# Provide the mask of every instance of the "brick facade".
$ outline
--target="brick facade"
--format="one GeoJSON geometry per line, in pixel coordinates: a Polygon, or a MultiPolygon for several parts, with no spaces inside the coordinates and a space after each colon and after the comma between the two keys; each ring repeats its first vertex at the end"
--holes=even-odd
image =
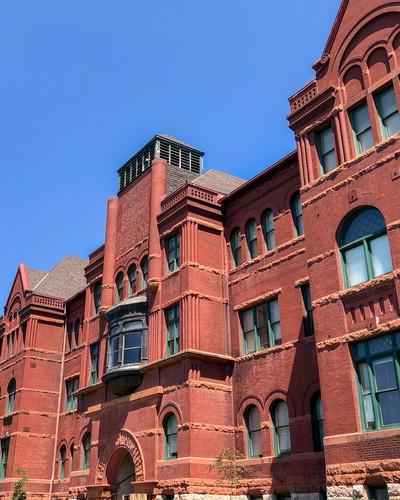
{"type": "Polygon", "coordinates": [[[120,498],[129,493],[136,499],[220,499],[224,498],[303,499],[400,498],[400,310],[400,117],[400,3],[380,0],[343,0],[313,80],[290,99],[289,124],[296,137],[297,149],[246,183],[215,171],[200,175],[190,166],[201,165],[202,153],[169,137],[159,136],[139,153],[120,169],[120,192],[108,201],[105,242],[84,262],[68,257],[48,273],[20,265],[0,322],[0,435],[1,439],[0,498],[10,498],[16,479],[26,474],[28,496],[42,498],[120,498]],[[219,452],[236,449],[238,466],[248,466],[233,490],[212,465],[219,452]]]}

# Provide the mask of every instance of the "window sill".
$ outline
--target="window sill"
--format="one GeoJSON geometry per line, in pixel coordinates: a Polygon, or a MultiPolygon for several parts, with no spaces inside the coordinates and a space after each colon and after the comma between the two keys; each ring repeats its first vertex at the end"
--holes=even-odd
{"type": "Polygon", "coordinates": [[[95,384],[90,384],[85,387],[84,387],[73,393],[73,394],[77,396],[81,396],[89,393],[94,392],[100,388],[104,385],[102,381],[100,381],[95,384]]]}

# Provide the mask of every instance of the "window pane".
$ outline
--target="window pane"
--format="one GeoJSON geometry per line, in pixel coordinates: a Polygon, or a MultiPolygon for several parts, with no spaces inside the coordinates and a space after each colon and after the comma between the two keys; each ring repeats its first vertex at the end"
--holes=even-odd
{"type": "Polygon", "coordinates": [[[361,152],[365,151],[373,146],[373,138],[372,129],[370,128],[363,132],[358,135],[357,137],[359,144],[361,152]]]}
{"type": "Polygon", "coordinates": [[[251,453],[253,457],[257,457],[261,456],[261,431],[253,431],[251,434],[251,453]]]}
{"type": "Polygon", "coordinates": [[[383,425],[389,425],[396,424],[400,423],[400,393],[399,389],[394,391],[386,392],[379,394],[379,400],[381,409],[382,421],[383,425]]]}
{"type": "Polygon", "coordinates": [[[368,109],[367,105],[364,101],[364,103],[351,110],[351,120],[354,132],[357,134],[364,131],[370,127],[370,121],[368,109]]]}
{"type": "Polygon", "coordinates": [[[126,348],[141,347],[141,333],[133,333],[131,334],[125,334],[124,339],[125,337],[125,342],[124,347],[126,348]]]}
{"type": "Polygon", "coordinates": [[[376,94],[375,97],[379,114],[381,118],[385,118],[389,115],[397,111],[397,106],[393,87],[389,86],[382,91],[376,94]]]}
{"type": "Polygon", "coordinates": [[[255,335],[254,332],[252,333],[247,333],[245,337],[246,345],[246,349],[248,354],[256,351],[255,335]]]}
{"type": "Polygon", "coordinates": [[[334,150],[328,153],[324,154],[323,158],[323,162],[324,172],[328,172],[334,169],[337,165],[336,155],[334,150]]]}
{"type": "Polygon", "coordinates": [[[283,453],[291,451],[291,449],[290,430],[288,426],[284,427],[279,428],[277,433],[278,435],[279,449],[280,453],[283,453]]]}
{"type": "Polygon", "coordinates": [[[322,153],[324,154],[327,152],[331,151],[334,147],[333,136],[331,127],[327,127],[327,128],[323,130],[319,133],[319,137],[321,146],[322,153]]]}
{"type": "Polygon", "coordinates": [[[384,335],[386,336],[379,337],[372,339],[368,342],[369,353],[371,354],[375,354],[385,352],[392,349],[392,340],[390,335],[384,335]]]}
{"type": "Polygon", "coordinates": [[[269,309],[270,321],[273,323],[279,322],[280,320],[279,309],[278,300],[276,299],[269,302],[269,309]]]}
{"type": "Polygon", "coordinates": [[[378,391],[382,391],[392,389],[397,389],[397,384],[394,363],[392,356],[387,357],[373,361],[373,368],[375,376],[376,386],[378,391]]]}
{"type": "Polygon", "coordinates": [[[260,430],[260,417],[257,408],[254,407],[249,410],[248,415],[248,419],[249,431],[253,431],[260,430]]]}
{"type": "Polygon", "coordinates": [[[252,309],[248,309],[250,310],[243,311],[242,318],[243,324],[243,328],[245,332],[247,332],[253,329],[253,311],[252,309]]]}
{"type": "Polygon", "coordinates": [[[131,364],[140,363],[141,361],[141,349],[139,348],[134,348],[132,349],[128,349],[124,351],[124,364],[131,364]]]}
{"type": "Polygon", "coordinates": [[[288,409],[286,403],[282,402],[281,402],[276,405],[275,412],[275,421],[277,426],[284,426],[289,424],[288,409]]]}
{"type": "Polygon", "coordinates": [[[348,281],[349,287],[363,282],[368,280],[368,277],[366,264],[363,245],[361,245],[346,251],[344,253],[347,266],[347,271],[348,281]]]}
{"type": "Polygon", "coordinates": [[[381,213],[376,209],[372,207],[358,211],[351,219],[347,226],[341,239],[341,245],[345,245],[364,237],[369,236],[381,231],[385,231],[386,227],[384,219],[381,213]]]}
{"type": "Polygon", "coordinates": [[[371,254],[374,272],[374,276],[379,276],[386,273],[390,272],[392,269],[392,264],[390,252],[387,235],[386,234],[381,236],[370,241],[371,254]]]}
{"type": "Polygon", "coordinates": [[[396,133],[400,130],[400,116],[397,110],[395,113],[389,116],[385,119],[383,120],[383,124],[386,130],[386,133],[388,137],[395,134],[396,133]]]}
{"type": "Polygon", "coordinates": [[[128,330],[140,330],[143,328],[143,324],[142,321],[130,321],[125,323],[124,322],[123,328],[125,331],[128,330]]]}

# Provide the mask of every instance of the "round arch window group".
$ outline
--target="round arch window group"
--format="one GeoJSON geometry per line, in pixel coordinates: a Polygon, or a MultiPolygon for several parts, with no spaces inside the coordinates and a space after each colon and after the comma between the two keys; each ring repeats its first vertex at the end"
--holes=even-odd
{"type": "MultiPolygon", "coordinates": [[[[91,439],[91,432],[85,432],[82,438],[81,443],[81,460],[79,465],[75,463],[75,445],[73,441],[69,447],[69,461],[70,463],[69,470],[70,474],[76,467],[82,470],[88,470],[90,465],[91,439]]],[[[60,480],[65,479],[67,475],[67,470],[66,466],[68,461],[67,448],[66,444],[63,443],[59,448],[58,457],[58,476],[60,480]]]]}
{"type": "Polygon", "coordinates": [[[127,293],[126,295],[125,278],[125,274],[123,271],[119,271],[115,278],[115,302],[119,303],[126,298],[135,294],[138,290],[146,287],[148,278],[148,257],[144,256],[140,263],[139,270],[136,264],[131,264],[128,268],[126,273],[127,281],[127,293]]]}

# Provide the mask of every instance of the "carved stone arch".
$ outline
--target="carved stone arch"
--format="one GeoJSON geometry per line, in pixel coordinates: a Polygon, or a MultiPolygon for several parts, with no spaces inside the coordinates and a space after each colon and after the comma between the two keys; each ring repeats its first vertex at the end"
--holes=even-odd
{"type": "Polygon", "coordinates": [[[142,481],[145,479],[145,473],[143,455],[139,444],[133,434],[129,431],[125,429],[121,429],[121,430],[113,434],[101,451],[97,465],[95,482],[98,485],[106,484],[108,481],[106,476],[110,473],[109,468],[112,466],[115,459],[120,459],[123,454],[127,453],[131,456],[135,471],[135,480],[142,481]]]}

